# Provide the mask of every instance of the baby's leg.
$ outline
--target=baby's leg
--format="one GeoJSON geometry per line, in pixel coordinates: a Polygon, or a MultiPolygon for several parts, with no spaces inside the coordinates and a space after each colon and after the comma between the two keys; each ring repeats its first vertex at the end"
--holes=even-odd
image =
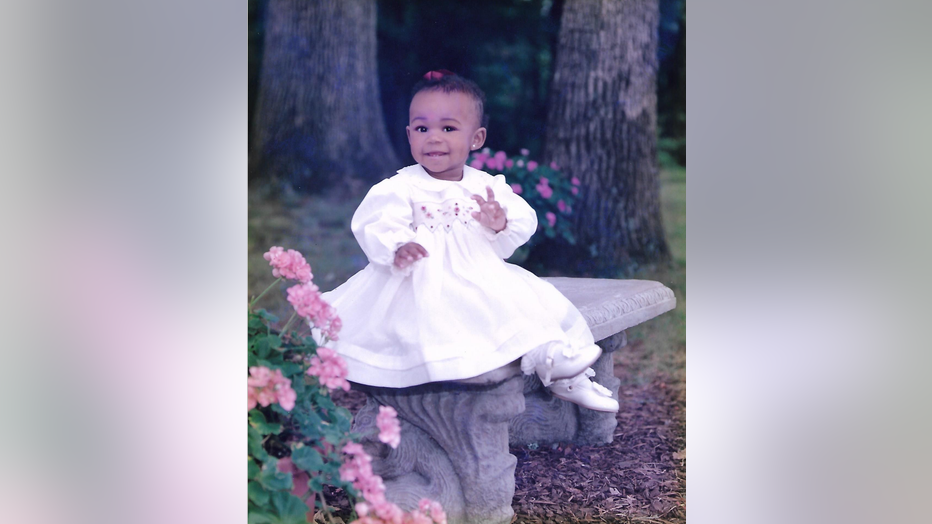
{"type": "Polygon", "coordinates": [[[574,377],[554,381],[549,387],[550,393],[556,397],[592,410],[607,412],[619,412],[619,402],[612,397],[610,390],[601,385],[589,379],[596,373],[590,368],[574,377]]]}
{"type": "Polygon", "coordinates": [[[528,374],[536,372],[545,386],[549,386],[553,381],[575,377],[582,373],[598,359],[602,352],[601,348],[594,344],[575,350],[564,343],[554,342],[536,348],[522,357],[521,366],[523,373],[528,374]]]}
{"type": "Polygon", "coordinates": [[[590,367],[602,353],[601,348],[594,344],[575,350],[562,343],[552,343],[537,348],[522,357],[521,367],[525,374],[537,373],[542,382],[554,396],[592,410],[610,412],[616,412],[620,409],[617,400],[613,399],[610,391],[599,384],[588,379],[596,374],[590,367]]]}

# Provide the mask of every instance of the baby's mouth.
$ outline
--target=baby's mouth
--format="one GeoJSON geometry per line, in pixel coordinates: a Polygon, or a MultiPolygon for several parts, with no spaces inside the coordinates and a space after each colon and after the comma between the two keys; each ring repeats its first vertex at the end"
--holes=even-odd
{"type": "Polygon", "coordinates": [[[425,154],[425,156],[430,157],[438,157],[446,155],[448,153],[440,152],[429,152],[425,154]]]}

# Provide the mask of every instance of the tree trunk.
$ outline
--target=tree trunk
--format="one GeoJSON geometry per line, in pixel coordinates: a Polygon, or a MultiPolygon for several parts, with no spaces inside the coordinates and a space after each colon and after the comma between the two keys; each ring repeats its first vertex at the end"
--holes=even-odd
{"type": "Polygon", "coordinates": [[[370,183],[392,173],[400,165],[386,134],[378,87],[376,57],[376,0],[269,0],[266,22],[266,39],[260,79],[250,163],[250,178],[258,176],[290,181],[296,189],[317,193],[328,185],[344,183],[346,178],[358,178],[370,183]]]}
{"type": "Polygon", "coordinates": [[[578,177],[584,185],[574,211],[574,227],[579,249],[575,266],[585,272],[607,276],[637,264],[670,260],[661,220],[658,170],[656,158],[657,98],[656,92],[658,11],[658,0],[567,0],[563,9],[554,76],[551,89],[544,157],[555,162],[569,175],[578,177]]]}

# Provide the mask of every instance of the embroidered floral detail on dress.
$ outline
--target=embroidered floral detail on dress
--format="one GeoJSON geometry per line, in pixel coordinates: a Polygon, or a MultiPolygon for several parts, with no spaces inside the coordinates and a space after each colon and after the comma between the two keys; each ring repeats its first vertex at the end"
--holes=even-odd
{"type": "Polygon", "coordinates": [[[415,227],[425,225],[432,231],[438,228],[450,231],[454,223],[458,221],[465,225],[473,219],[471,213],[479,209],[473,206],[471,201],[466,201],[462,199],[451,199],[441,203],[416,204],[414,208],[413,221],[415,227]]]}

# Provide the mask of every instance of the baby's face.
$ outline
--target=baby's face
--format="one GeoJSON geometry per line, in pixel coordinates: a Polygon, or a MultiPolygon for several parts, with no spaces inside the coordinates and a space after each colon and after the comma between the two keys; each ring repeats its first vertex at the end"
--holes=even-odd
{"type": "Polygon", "coordinates": [[[463,168],[470,152],[482,146],[486,135],[486,130],[480,126],[476,102],[469,96],[460,92],[445,93],[441,91],[420,91],[412,100],[409,111],[409,124],[406,128],[412,155],[417,162],[433,177],[444,180],[461,180],[463,168]]]}

